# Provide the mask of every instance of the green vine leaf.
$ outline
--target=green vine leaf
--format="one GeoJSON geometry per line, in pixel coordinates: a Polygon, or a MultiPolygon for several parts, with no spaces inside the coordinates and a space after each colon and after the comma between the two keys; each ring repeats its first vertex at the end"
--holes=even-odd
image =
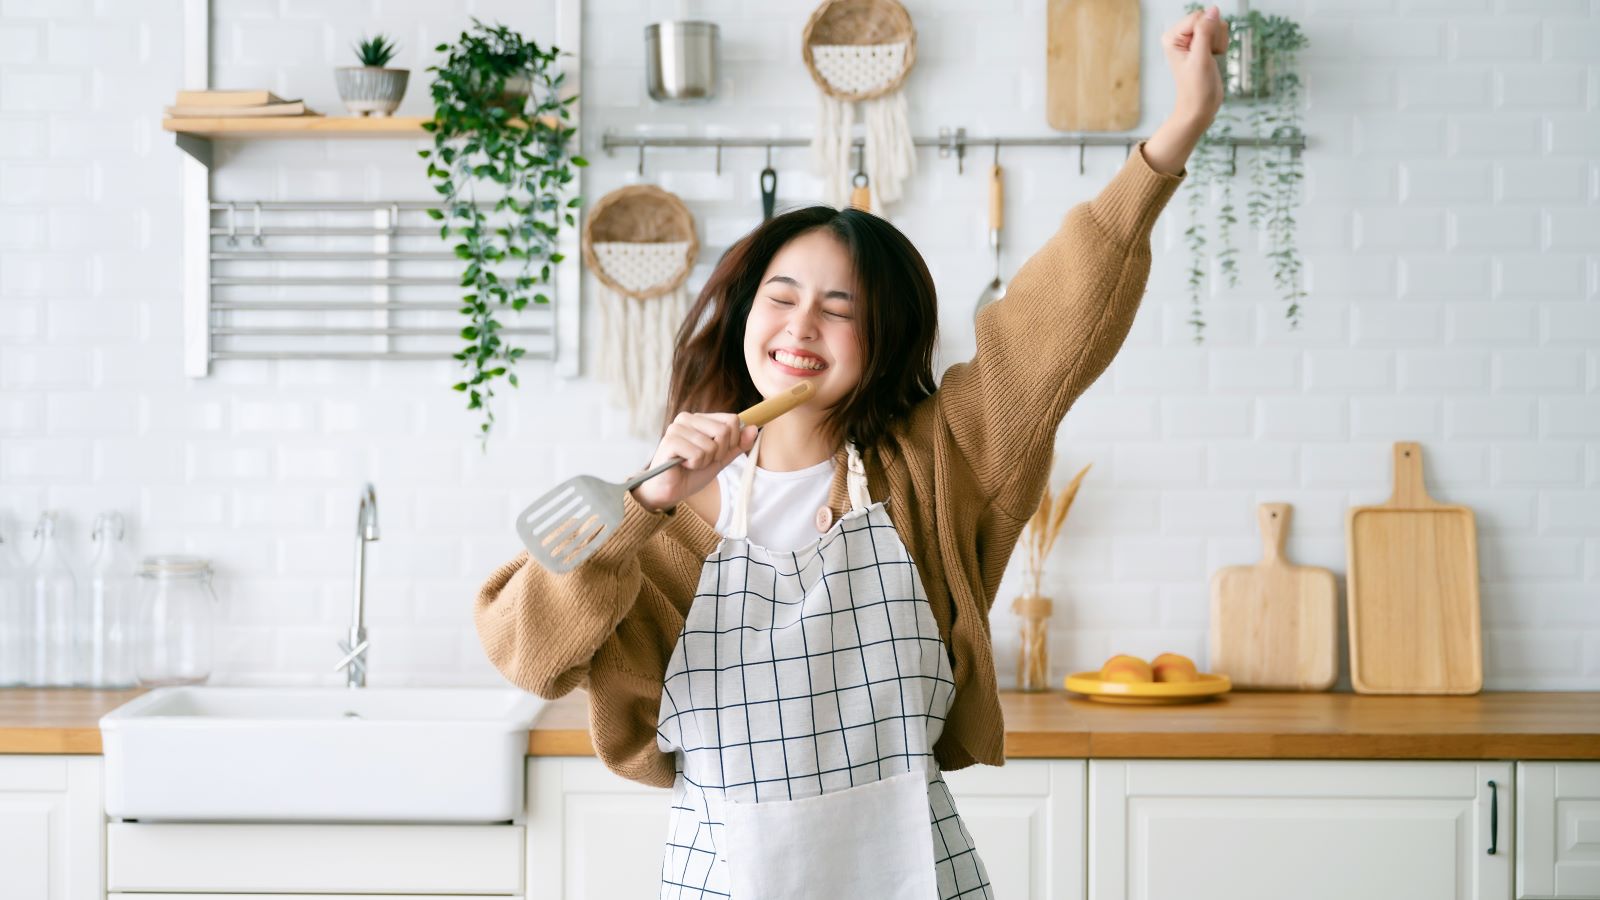
{"type": "MultiPolygon", "coordinates": [[[[1217,271],[1230,289],[1238,287],[1237,251],[1232,230],[1238,224],[1233,191],[1234,164],[1238,156],[1235,137],[1294,138],[1303,133],[1300,127],[1300,80],[1297,70],[1298,52],[1309,43],[1296,22],[1284,17],[1252,11],[1226,17],[1230,35],[1229,61],[1238,57],[1243,33],[1252,33],[1255,51],[1249,73],[1253,83],[1269,85],[1264,100],[1229,95],[1191,157],[1187,182],[1190,225],[1184,235],[1190,258],[1188,285],[1191,326],[1196,344],[1202,342],[1205,324],[1201,306],[1206,284],[1211,275],[1207,223],[1202,219],[1215,187],[1220,199],[1215,210],[1217,271]]],[[[1300,284],[1301,263],[1296,244],[1295,208],[1299,206],[1299,187],[1303,177],[1301,155],[1290,148],[1263,147],[1247,156],[1249,183],[1245,201],[1247,222],[1252,229],[1266,234],[1275,287],[1283,302],[1290,329],[1299,328],[1300,300],[1306,296],[1300,284]]],[[[1198,3],[1189,3],[1185,9],[1191,13],[1204,8],[1198,3]]]]}
{"type": "Polygon", "coordinates": [[[440,237],[465,264],[459,283],[463,290],[460,314],[468,320],[459,335],[466,345],[453,355],[469,376],[452,388],[468,395],[467,410],[484,410],[477,432],[485,450],[493,424],[494,381],[502,377],[515,388],[519,382],[510,367],[527,353],[498,336],[504,325],[495,315],[495,305],[519,312],[531,302],[548,302],[536,289],[550,284],[551,266],[541,263],[534,277],[535,260],[556,260],[561,225],[575,225],[575,219],[561,210],[579,207],[583,198],[566,195],[565,187],[575,181],[574,169],[588,163],[571,152],[576,129],[553,125],[546,117],[564,119],[577,96],[559,96],[565,73],[557,71],[562,54],[555,46],[543,47],[500,24],[489,26],[475,18],[454,44],[440,44],[435,50],[447,55],[443,63],[429,68],[435,117],[423,127],[433,135],[433,150],[418,152],[427,162],[426,173],[442,202],[427,213],[441,224],[440,237]]]}

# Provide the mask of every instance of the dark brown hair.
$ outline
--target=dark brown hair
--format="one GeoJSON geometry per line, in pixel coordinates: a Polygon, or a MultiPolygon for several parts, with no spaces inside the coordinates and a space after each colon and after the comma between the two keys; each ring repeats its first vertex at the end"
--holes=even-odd
{"type": "Polygon", "coordinates": [[[847,248],[854,269],[855,317],[864,371],[858,384],[831,409],[823,424],[834,436],[850,438],[865,450],[878,442],[890,424],[935,390],[931,360],[937,335],[937,305],[934,285],[924,260],[905,236],[886,220],[861,210],[813,206],[779,214],[748,233],[725,252],[683,322],[676,339],[664,428],[680,412],[737,412],[763,399],[750,378],[743,350],[745,326],[762,278],[775,254],[791,240],[815,230],[827,230],[847,248]]]}

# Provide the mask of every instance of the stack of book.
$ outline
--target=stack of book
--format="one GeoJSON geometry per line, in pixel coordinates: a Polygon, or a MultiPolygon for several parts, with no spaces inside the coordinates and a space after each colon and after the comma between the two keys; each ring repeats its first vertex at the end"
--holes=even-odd
{"type": "Polygon", "coordinates": [[[175,104],[166,107],[167,116],[178,118],[315,116],[320,114],[308,109],[302,100],[285,100],[266,90],[187,90],[178,92],[175,104]]]}

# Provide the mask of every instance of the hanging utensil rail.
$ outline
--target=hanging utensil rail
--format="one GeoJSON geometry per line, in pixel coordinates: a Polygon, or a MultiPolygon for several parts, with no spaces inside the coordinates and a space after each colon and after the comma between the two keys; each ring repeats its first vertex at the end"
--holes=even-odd
{"type": "MultiPolygon", "coordinates": [[[[1001,136],[979,137],[968,135],[965,128],[941,128],[937,136],[913,137],[913,146],[937,148],[940,158],[955,157],[959,172],[964,172],[964,160],[968,149],[974,147],[1079,147],[1079,173],[1084,174],[1085,148],[1123,146],[1128,153],[1147,136],[1112,134],[1073,134],[1030,136],[1001,136]]],[[[618,149],[636,148],[638,152],[638,174],[643,175],[646,148],[702,148],[716,150],[715,171],[720,176],[722,168],[722,150],[729,148],[810,147],[810,138],[738,136],[711,137],[627,136],[605,132],[601,139],[601,148],[608,156],[618,149]]],[[[1230,148],[1230,174],[1236,171],[1237,152],[1240,147],[1254,148],[1283,147],[1297,155],[1306,148],[1306,139],[1302,132],[1291,136],[1266,138],[1246,137],[1217,137],[1213,141],[1230,148]]],[[[856,138],[852,143],[864,147],[864,138],[856,138]]]]}

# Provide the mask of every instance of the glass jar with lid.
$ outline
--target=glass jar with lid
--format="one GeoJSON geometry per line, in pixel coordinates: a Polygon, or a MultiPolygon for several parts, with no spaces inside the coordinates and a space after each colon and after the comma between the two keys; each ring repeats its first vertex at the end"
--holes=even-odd
{"type": "Polygon", "coordinates": [[[219,604],[211,586],[211,569],[207,560],[198,557],[165,555],[144,557],[139,569],[138,639],[136,675],[140,685],[151,686],[202,683],[211,675],[215,623],[219,604]]]}

